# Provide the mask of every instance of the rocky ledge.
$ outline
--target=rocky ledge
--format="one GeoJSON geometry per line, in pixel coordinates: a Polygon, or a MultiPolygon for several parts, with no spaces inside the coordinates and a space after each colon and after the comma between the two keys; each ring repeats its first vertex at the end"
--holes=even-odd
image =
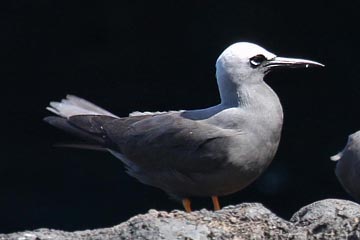
{"type": "Polygon", "coordinates": [[[66,232],[57,230],[43,229],[13,233],[4,235],[0,234],[0,240],[36,240],[67,239],[72,240],[95,239],[99,240],[142,239],[184,239],[188,240],[223,239],[360,239],[360,205],[350,201],[333,199],[328,199],[316,202],[304,207],[294,214],[289,221],[280,218],[259,203],[245,203],[234,206],[228,206],[217,212],[205,210],[196,211],[188,214],[182,211],[163,212],[163,211],[150,210],[147,214],[135,216],[127,221],[111,228],[72,232],[66,232]]]}

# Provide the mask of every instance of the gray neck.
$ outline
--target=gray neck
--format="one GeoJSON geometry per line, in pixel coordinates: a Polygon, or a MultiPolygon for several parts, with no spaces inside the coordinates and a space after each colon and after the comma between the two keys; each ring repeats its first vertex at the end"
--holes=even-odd
{"type": "Polygon", "coordinates": [[[234,82],[230,81],[219,81],[218,79],[218,86],[221,100],[221,104],[227,106],[231,107],[235,107],[240,106],[242,101],[244,100],[245,96],[243,96],[243,92],[241,88],[241,86],[237,86],[234,82]]]}
{"type": "Polygon", "coordinates": [[[225,108],[233,107],[243,109],[241,110],[255,117],[253,117],[254,124],[265,125],[269,127],[269,129],[281,129],[283,118],[283,110],[279,99],[275,92],[261,79],[252,79],[252,81],[237,81],[244,83],[240,85],[233,83],[236,81],[227,81],[227,79],[221,79],[226,81],[218,82],[221,100],[221,105],[225,108]]]}
{"type": "Polygon", "coordinates": [[[221,104],[230,107],[243,107],[247,105],[251,105],[253,106],[258,105],[262,103],[259,99],[265,98],[266,102],[271,101],[276,105],[278,104],[281,108],[281,105],[277,96],[273,90],[264,82],[261,75],[249,81],[244,81],[237,79],[228,79],[224,76],[220,79],[218,79],[218,86],[221,100],[221,104]]]}

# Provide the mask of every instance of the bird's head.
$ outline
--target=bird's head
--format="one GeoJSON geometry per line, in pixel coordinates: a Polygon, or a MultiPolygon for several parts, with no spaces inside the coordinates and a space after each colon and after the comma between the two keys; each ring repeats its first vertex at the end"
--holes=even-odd
{"type": "Polygon", "coordinates": [[[296,68],[316,66],[324,66],[323,64],[313,61],[301,59],[277,57],[276,55],[255,44],[244,42],[240,42],[232,45],[225,49],[216,62],[216,74],[218,79],[226,79],[231,81],[236,84],[240,84],[246,82],[255,82],[262,81],[264,76],[273,69],[286,67],[289,68],[296,68]],[[237,82],[241,80],[241,83],[237,82]]]}

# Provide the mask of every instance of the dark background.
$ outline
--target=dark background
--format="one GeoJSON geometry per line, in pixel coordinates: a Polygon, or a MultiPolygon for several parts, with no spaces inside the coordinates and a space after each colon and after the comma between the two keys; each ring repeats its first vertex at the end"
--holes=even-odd
{"type": "MultiPolygon", "coordinates": [[[[360,128],[358,98],[360,91],[360,46],[358,10],[355,4],[349,1],[290,1],[283,3],[251,1],[247,3],[240,1],[217,3],[198,1],[163,3],[151,1],[55,1],[48,0],[30,1],[3,1],[0,16],[1,129],[0,176],[0,233],[45,227],[66,230],[77,230],[111,226],[152,208],[163,210],[181,209],[182,205],[171,200],[160,190],[143,185],[127,175],[120,161],[105,153],[80,150],[53,148],[54,143],[67,141],[73,138],[45,124],[41,119],[49,114],[45,109],[50,100],[59,100],[68,93],[86,98],[121,116],[135,110],[143,111],[202,108],[217,104],[219,100],[215,78],[215,62],[218,56],[229,44],[239,41],[248,41],[256,43],[280,56],[305,58],[325,63],[326,69],[313,69],[282,70],[267,75],[266,80],[279,96],[283,104],[285,119],[281,143],[276,157],[264,175],[243,191],[220,199],[223,206],[245,202],[260,202],[286,220],[301,207],[312,202],[326,198],[352,199],[342,189],[334,174],[335,164],[329,160],[329,156],[338,152],[346,143],[347,135],[360,128]]],[[[194,209],[211,208],[211,199],[194,199],[194,209]]]]}

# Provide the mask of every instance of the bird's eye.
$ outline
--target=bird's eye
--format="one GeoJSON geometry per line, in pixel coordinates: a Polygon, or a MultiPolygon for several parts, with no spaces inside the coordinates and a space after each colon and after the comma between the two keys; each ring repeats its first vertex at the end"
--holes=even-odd
{"type": "Polygon", "coordinates": [[[250,59],[250,63],[251,67],[255,68],[259,66],[262,62],[266,60],[265,56],[260,54],[261,55],[257,55],[251,58],[250,59]]]}

